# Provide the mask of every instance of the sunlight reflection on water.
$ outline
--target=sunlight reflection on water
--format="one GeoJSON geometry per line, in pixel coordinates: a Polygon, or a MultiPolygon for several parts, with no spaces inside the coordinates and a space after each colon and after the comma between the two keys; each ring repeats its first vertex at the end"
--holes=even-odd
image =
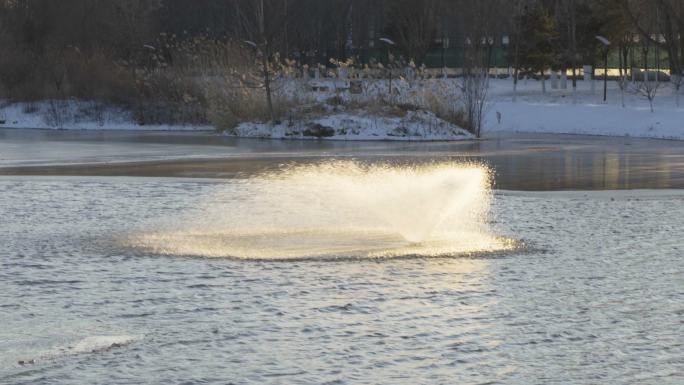
{"type": "MultiPolygon", "coordinates": [[[[681,322],[684,309],[681,235],[684,231],[684,196],[681,191],[536,193],[498,191],[493,194],[487,223],[490,233],[521,239],[532,246],[522,252],[504,252],[499,257],[326,260],[318,257],[300,261],[250,261],[231,259],[166,257],[124,247],[114,239],[171,219],[226,217],[225,212],[212,213],[206,209],[239,196],[249,207],[250,197],[237,193],[256,181],[230,183],[178,179],[52,178],[0,179],[1,244],[5,253],[0,260],[0,383],[29,384],[233,383],[240,384],[400,383],[517,384],[544,383],[573,384],[680,384],[684,370],[682,365],[681,322]],[[35,364],[21,365],[18,361],[37,358],[35,364]]],[[[395,232],[386,242],[407,242],[395,232]]]]}
{"type": "Polygon", "coordinates": [[[354,162],[330,162],[323,164],[291,167],[235,183],[227,184],[225,188],[205,198],[202,207],[192,209],[180,218],[162,218],[155,226],[161,228],[151,231],[144,229],[126,240],[131,246],[159,254],[248,259],[356,258],[375,258],[411,256],[431,257],[503,251],[516,248],[515,242],[495,236],[488,228],[487,222],[491,197],[489,169],[474,164],[442,163],[416,166],[364,165],[354,162]]]}

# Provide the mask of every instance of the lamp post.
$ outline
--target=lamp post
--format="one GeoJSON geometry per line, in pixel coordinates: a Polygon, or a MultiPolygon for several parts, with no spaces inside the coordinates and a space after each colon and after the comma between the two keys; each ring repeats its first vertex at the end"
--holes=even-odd
{"type": "Polygon", "coordinates": [[[508,35],[504,35],[501,40],[502,46],[504,50],[505,59],[507,67],[507,76],[510,78],[512,70],[511,72],[510,60],[508,59],[509,55],[509,52],[510,38],[508,35]]]}
{"type": "Polygon", "coordinates": [[[252,41],[246,40],[244,40],[244,43],[254,48],[255,49],[257,49],[258,48],[256,43],[252,41]]]}
{"type": "Polygon", "coordinates": [[[602,36],[598,35],[597,34],[596,39],[603,44],[604,48],[604,92],[603,101],[606,102],[607,100],[607,90],[608,56],[608,52],[610,44],[611,44],[609,40],[602,36]]]}
{"type": "Polygon", "coordinates": [[[392,91],[392,73],[390,59],[390,47],[396,44],[393,41],[388,38],[380,38],[379,40],[387,45],[387,65],[389,76],[389,93],[391,97],[392,91]]]}
{"type": "Polygon", "coordinates": [[[494,39],[493,37],[486,37],[482,39],[483,44],[487,46],[487,60],[486,67],[488,74],[491,67],[492,57],[493,53],[494,39]]]}
{"type": "Polygon", "coordinates": [[[441,44],[441,64],[442,68],[445,68],[446,67],[445,60],[445,47],[446,43],[445,40],[445,36],[444,31],[442,31],[441,44]]]}
{"type": "Polygon", "coordinates": [[[442,43],[442,75],[444,79],[448,79],[448,73],[446,59],[446,51],[449,47],[450,45],[450,41],[449,37],[445,34],[442,43]]]}

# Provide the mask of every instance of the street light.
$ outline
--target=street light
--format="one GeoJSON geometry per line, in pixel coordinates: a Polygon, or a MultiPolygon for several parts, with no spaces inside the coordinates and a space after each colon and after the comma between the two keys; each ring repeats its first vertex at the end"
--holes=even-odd
{"type": "Polygon", "coordinates": [[[386,44],[387,44],[387,64],[389,75],[389,93],[391,97],[392,91],[392,73],[390,59],[390,47],[396,45],[393,41],[388,38],[383,37],[378,40],[386,44]]]}
{"type": "Polygon", "coordinates": [[[509,55],[509,52],[510,38],[508,35],[504,35],[501,40],[501,41],[504,51],[506,59],[507,69],[507,76],[510,77],[511,75],[511,69],[510,60],[508,59],[509,55]]]}
{"type": "Polygon", "coordinates": [[[607,98],[607,84],[608,62],[608,53],[609,47],[611,43],[608,39],[602,36],[598,35],[597,34],[596,39],[603,44],[604,48],[604,84],[604,92],[603,101],[606,102],[607,98]]]}
{"type": "Polygon", "coordinates": [[[389,45],[395,45],[395,43],[393,41],[388,38],[380,38],[379,40],[383,42],[388,44],[389,45]]]}

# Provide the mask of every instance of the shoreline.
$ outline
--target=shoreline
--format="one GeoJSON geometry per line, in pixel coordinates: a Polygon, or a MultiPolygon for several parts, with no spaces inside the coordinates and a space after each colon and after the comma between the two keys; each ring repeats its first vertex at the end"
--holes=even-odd
{"type": "MultiPolygon", "coordinates": [[[[417,142],[474,140],[474,136],[459,127],[440,118],[427,108],[396,110],[388,107],[375,111],[363,104],[359,107],[329,105],[326,98],[338,95],[332,92],[303,93],[312,106],[321,110],[315,113],[303,113],[294,119],[284,119],[273,124],[245,121],[226,131],[219,131],[214,124],[170,124],[138,125],[130,113],[112,106],[103,106],[100,115],[85,115],[82,111],[93,102],[72,100],[63,102],[64,110],[60,119],[52,117],[47,100],[30,104],[18,102],[4,105],[0,111],[0,129],[24,129],[90,131],[214,133],[219,137],[299,141],[330,141],[417,142]]],[[[604,102],[596,90],[592,90],[591,83],[579,81],[576,93],[569,89],[549,89],[545,92],[541,92],[541,82],[534,80],[520,80],[514,102],[511,79],[490,79],[489,98],[485,111],[482,129],[483,139],[502,133],[559,134],[673,140],[684,140],[684,101],[679,108],[675,91],[664,85],[655,100],[654,112],[650,111],[649,103],[633,91],[621,93],[615,81],[608,82],[608,100],[604,102]]],[[[401,93],[393,106],[411,102],[423,92],[437,86],[456,87],[457,79],[440,80],[432,79],[417,87],[400,81],[396,84],[401,93]]],[[[437,95],[442,103],[458,102],[458,96],[443,92],[437,95]]],[[[343,95],[346,102],[353,100],[352,95],[343,95]]],[[[369,83],[376,87],[383,82],[379,80],[369,83]]],[[[365,100],[372,96],[362,95],[365,100]]],[[[334,82],[324,78],[323,82],[334,82]]]]}
{"type": "Polygon", "coordinates": [[[13,127],[0,125],[0,130],[11,130],[16,131],[27,130],[43,132],[63,132],[116,133],[138,133],[142,134],[151,133],[196,134],[212,134],[207,137],[258,141],[289,142],[356,142],[361,143],[365,142],[372,143],[443,143],[496,140],[502,135],[513,134],[555,136],[567,136],[613,138],[648,140],[677,142],[684,141],[684,123],[682,123],[682,136],[636,136],[628,133],[618,134],[590,132],[581,129],[564,131],[553,131],[522,129],[486,129],[480,138],[474,137],[454,139],[413,139],[418,137],[394,138],[342,138],[336,137],[328,138],[306,137],[275,137],[241,136],[230,135],[216,131],[214,128],[181,128],[187,126],[177,126],[178,128],[165,129],[161,128],[146,128],[149,126],[141,126],[135,129],[122,129],[102,127],[94,128],[58,128],[36,127],[13,127]]]}

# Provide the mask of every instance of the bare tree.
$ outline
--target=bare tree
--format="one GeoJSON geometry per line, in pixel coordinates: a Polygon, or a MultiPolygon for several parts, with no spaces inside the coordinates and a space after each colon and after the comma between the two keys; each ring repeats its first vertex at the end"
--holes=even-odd
{"type": "Polygon", "coordinates": [[[561,67],[567,68],[569,65],[572,75],[572,85],[573,103],[577,102],[577,72],[579,55],[577,34],[578,30],[577,15],[577,0],[561,1],[558,7],[561,16],[559,22],[560,26],[559,31],[562,45],[560,49],[561,53],[560,57],[561,67]]]}
{"type": "Polygon", "coordinates": [[[478,137],[481,136],[484,117],[488,103],[488,88],[489,76],[487,72],[483,67],[473,68],[466,71],[462,77],[460,86],[466,118],[466,129],[478,137]]]}
{"type": "Polygon", "coordinates": [[[651,112],[654,113],[654,101],[660,87],[662,83],[657,80],[651,81],[648,72],[644,72],[644,81],[639,82],[634,86],[634,90],[640,95],[648,100],[651,112]]]}
{"type": "Polygon", "coordinates": [[[619,2],[623,9],[642,38],[659,49],[664,49],[668,52],[670,71],[675,74],[682,74],[684,69],[684,3],[680,0],[656,0],[652,1],[638,0],[624,0],[619,2]]]}
{"type": "Polygon", "coordinates": [[[520,1],[515,1],[515,11],[513,19],[513,36],[512,40],[514,45],[514,50],[512,59],[513,71],[513,102],[517,102],[517,88],[520,75],[520,47],[522,39],[522,33],[521,17],[523,10],[524,2],[519,0],[520,1]]]}
{"type": "Polygon", "coordinates": [[[459,9],[466,9],[464,28],[465,47],[464,52],[463,74],[460,86],[462,97],[467,129],[478,137],[481,136],[484,117],[488,103],[489,74],[490,70],[492,49],[495,42],[494,36],[500,36],[501,15],[496,10],[502,11],[506,8],[504,2],[498,0],[464,1],[459,9]]]}
{"type": "Polygon", "coordinates": [[[413,60],[417,63],[422,63],[429,48],[434,40],[437,33],[436,27],[437,23],[437,17],[440,4],[439,0],[425,0],[421,1],[407,0],[396,0],[389,3],[389,7],[388,11],[390,20],[389,31],[392,38],[406,54],[408,60],[413,60]]]}
{"type": "Polygon", "coordinates": [[[283,37],[282,33],[287,23],[287,17],[289,9],[287,1],[279,0],[233,0],[239,23],[239,31],[245,39],[245,43],[255,49],[260,64],[267,104],[271,121],[275,120],[272,91],[272,79],[273,57],[277,44],[283,37]]]}

